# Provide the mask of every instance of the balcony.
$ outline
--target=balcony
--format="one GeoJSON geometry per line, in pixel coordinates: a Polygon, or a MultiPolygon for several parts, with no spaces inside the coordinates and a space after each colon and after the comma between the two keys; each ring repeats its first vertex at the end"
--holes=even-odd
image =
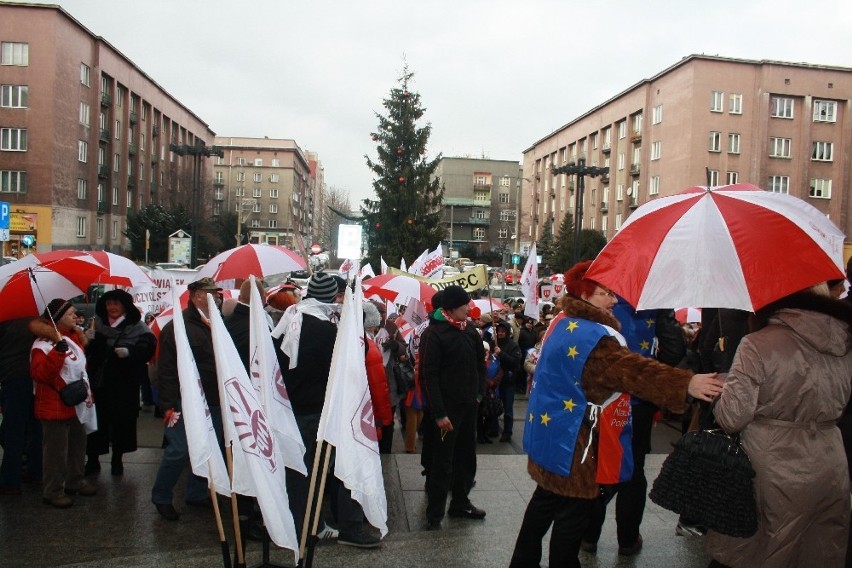
{"type": "Polygon", "coordinates": [[[639,207],[638,199],[635,197],[631,197],[630,199],[629,197],[628,205],[631,210],[633,210],[639,207]]]}
{"type": "Polygon", "coordinates": [[[607,183],[610,181],[610,177],[609,174],[602,174],[601,176],[601,180],[603,183],[607,183]]]}
{"type": "Polygon", "coordinates": [[[633,176],[639,176],[640,174],[640,164],[636,163],[631,165],[630,170],[630,174],[633,176]]]}
{"type": "Polygon", "coordinates": [[[112,99],[110,95],[106,93],[101,93],[101,97],[100,102],[101,106],[107,108],[112,106],[112,99]]]}
{"type": "Polygon", "coordinates": [[[103,142],[108,142],[110,138],[110,134],[109,130],[103,129],[99,131],[99,140],[103,142]]]}
{"type": "Polygon", "coordinates": [[[155,125],[155,126],[152,127],[151,134],[152,138],[157,138],[159,135],[159,127],[155,125]]]}
{"type": "Polygon", "coordinates": [[[107,178],[109,174],[109,169],[107,165],[99,165],[98,168],[98,177],[101,178],[107,178]]]}
{"type": "Polygon", "coordinates": [[[155,194],[157,190],[157,184],[155,181],[151,181],[153,182],[150,182],[150,192],[153,194],[155,194]]]}
{"type": "Polygon", "coordinates": [[[490,191],[492,184],[490,183],[478,183],[474,182],[473,187],[475,191],[490,191]]]}
{"type": "Polygon", "coordinates": [[[139,119],[138,114],[137,112],[130,112],[129,116],[129,120],[131,124],[137,124],[139,119]]]}
{"type": "Polygon", "coordinates": [[[136,187],[136,181],[134,176],[130,175],[128,176],[127,187],[128,189],[132,189],[136,187]]]}
{"type": "Polygon", "coordinates": [[[128,152],[130,156],[134,156],[138,153],[138,148],[136,144],[130,144],[128,147],[128,152]]]}
{"type": "Polygon", "coordinates": [[[602,201],[600,206],[600,210],[603,214],[604,213],[608,211],[608,204],[606,201],[602,201]]]}
{"type": "Polygon", "coordinates": [[[609,154],[611,151],[611,144],[607,143],[604,143],[602,147],[602,152],[605,154],[609,154]]]}
{"type": "Polygon", "coordinates": [[[474,225],[479,225],[486,226],[490,225],[490,218],[469,217],[469,221],[468,219],[469,224],[474,225]]]}
{"type": "Polygon", "coordinates": [[[213,183],[214,186],[219,187],[223,187],[224,185],[224,179],[220,178],[214,178],[213,183]]]}
{"type": "Polygon", "coordinates": [[[641,141],[642,135],[640,131],[632,131],[630,135],[630,141],[632,142],[636,142],[641,141]]]}
{"type": "Polygon", "coordinates": [[[157,155],[156,154],[152,154],[150,160],[151,165],[155,165],[158,163],[159,159],[157,155]]]}
{"type": "Polygon", "coordinates": [[[97,204],[97,208],[96,210],[98,216],[103,215],[109,213],[109,205],[104,201],[99,201],[97,204]]]}

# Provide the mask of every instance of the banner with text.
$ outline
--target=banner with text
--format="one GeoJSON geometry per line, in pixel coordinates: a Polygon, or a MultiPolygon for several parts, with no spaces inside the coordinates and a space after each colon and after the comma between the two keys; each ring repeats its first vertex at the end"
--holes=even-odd
{"type": "Polygon", "coordinates": [[[487,271],[485,265],[480,265],[471,270],[445,278],[428,278],[412,274],[392,267],[388,267],[388,273],[411,277],[421,281],[429,285],[435,289],[440,290],[452,285],[459,285],[469,292],[473,292],[481,289],[488,285],[487,276],[487,271]]]}

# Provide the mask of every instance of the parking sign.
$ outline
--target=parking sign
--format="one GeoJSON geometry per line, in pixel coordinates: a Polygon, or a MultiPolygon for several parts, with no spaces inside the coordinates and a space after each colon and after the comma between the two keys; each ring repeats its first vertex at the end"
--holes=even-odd
{"type": "Polygon", "coordinates": [[[6,241],[10,240],[10,202],[0,202],[0,241],[6,241]]]}

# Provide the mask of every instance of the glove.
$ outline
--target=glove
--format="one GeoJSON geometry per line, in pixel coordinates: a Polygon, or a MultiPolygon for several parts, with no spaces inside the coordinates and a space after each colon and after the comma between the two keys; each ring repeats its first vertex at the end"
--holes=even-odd
{"type": "Polygon", "coordinates": [[[62,339],[55,344],[54,349],[58,352],[63,354],[69,351],[69,346],[66,340],[62,339]]]}
{"type": "Polygon", "coordinates": [[[117,357],[121,359],[129,357],[129,349],[124,347],[115,347],[114,351],[117,357]]]}
{"type": "Polygon", "coordinates": [[[181,415],[181,411],[175,411],[173,408],[166,411],[164,417],[163,424],[168,428],[174,427],[179,420],[181,415]]]}
{"type": "Polygon", "coordinates": [[[95,338],[95,333],[96,335],[95,329],[91,328],[89,328],[84,331],[84,335],[85,335],[87,339],[92,340],[95,338]]]}

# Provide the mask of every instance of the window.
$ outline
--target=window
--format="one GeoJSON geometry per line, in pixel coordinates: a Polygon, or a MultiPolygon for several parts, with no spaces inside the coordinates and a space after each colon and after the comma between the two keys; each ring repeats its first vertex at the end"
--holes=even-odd
{"type": "Polygon", "coordinates": [[[245,181],[245,176],[244,172],[238,172],[237,175],[237,181],[241,181],[239,182],[245,181]]]}
{"type": "Polygon", "coordinates": [[[254,173],[253,180],[254,178],[254,182],[261,182],[262,180],[262,174],[260,173],[254,173]]]}
{"type": "Polygon", "coordinates": [[[782,97],[772,97],[770,103],[771,117],[792,119],[794,115],[794,102],[792,98],[782,97]]]}
{"type": "Polygon", "coordinates": [[[28,66],[28,43],[22,43],[2,42],[0,45],[0,64],[5,65],[28,66]]]}
{"type": "Polygon", "coordinates": [[[214,172],[214,184],[223,184],[224,182],[224,173],[220,171],[216,171],[218,172],[214,172]]]}
{"type": "Polygon", "coordinates": [[[253,188],[253,197],[256,198],[260,198],[261,196],[261,188],[253,188]]]}
{"type": "Polygon", "coordinates": [[[117,240],[119,235],[119,221],[117,220],[113,220],[112,223],[112,227],[111,236],[112,240],[117,240]]]}
{"type": "Polygon", "coordinates": [[[726,181],[727,185],[732,185],[738,183],[738,172],[730,171],[726,173],[726,181]]]}
{"type": "Polygon", "coordinates": [[[814,100],[813,107],[813,122],[829,122],[833,123],[836,122],[836,107],[837,103],[834,101],[814,100]]]}
{"type": "Polygon", "coordinates": [[[86,86],[90,86],[90,67],[82,62],[80,68],[80,80],[82,84],[86,86]]]}
{"type": "Polygon", "coordinates": [[[643,115],[644,114],[640,113],[633,116],[633,132],[637,134],[641,132],[643,120],[643,115]]]}
{"type": "Polygon", "coordinates": [[[633,155],[631,165],[633,167],[635,167],[639,165],[641,161],[641,147],[635,147],[633,151],[633,155]]]}
{"type": "Polygon", "coordinates": [[[486,211],[482,209],[478,209],[474,210],[474,218],[479,219],[489,219],[488,215],[486,211]]]}
{"type": "Polygon", "coordinates": [[[280,167],[280,160],[276,158],[273,158],[271,161],[271,166],[274,167],[280,167]]]}
{"type": "Polygon", "coordinates": [[[237,159],[237,165],[239,166],[243,166],[247,164],[247,160],[245,158],[241,157],[237,159]]]}
{"type": "Polygon", "coordinates": [[[105,222],[103,218],[96,218],[96,238],[100,240],[104,238],[105,230],[105,222]]]}
{"type": "Polygon", "coordinates": [[[737,133],[729,133],[728,138],[728,153],[733,154],[740,154],[740,145],[741,135],[737,133]]]}
{"type": "Polygon", "coordinates": [[[112,204],[115,205],[119,205],[119,188],[114,186],[112,194],[112,204]]]}
{"type": "Polygon", "coordinates": [[[622,214],[620,213],[616,213],[615,218],[615,229],[616,231],[620,230],[620,229],[622,225],[622,214]]]}
{"type": "Polygon", "coordinates": [[[618,123],[618,139],[623,139],[626,137],[627,125],[626,121],[622,121],[618,123]]]}
{"type": "Polygon", "coordinates": [[[473,240],[477,241],[481,241],[485,240],[485,229],[483,228],[478,227],[473,229],[473,240]]]}
{"type": "Polygon", "coordinates": [[[710,186],[718,186],[719,184],[719,171],[717,170],[710,170],[708,171],[709,175],[709,182],[710,186]]]}
{"type": "Polygon", "coordinates": [[[98,166],[102,166],[106,164],[106,151],[105,147],[99,146],[98,149],[98,166]]]}
{"type": "Polygon", "coordinates": [[[259,228],[260,226],[260,221],[257,219],[252,219],[250,224],[251,228],[259,228]]]}
{"type": "Polygon", "coordinates": [[[625,157],[624,153],[619,153],[617,157],[617,169],[619,170],[623,170],[624,168],[625,161],[625,157]]]}
{"type": "Polygon", "coordinates": [[[121,127],[121,123],[119,120],[115,120],[114,127],[114,136],[116,140],[120,140],[121,127]]]}
{"type": "Polygon", "coordinates": [[[278,227],[278,223],[277,219],[269,219],[268,224],[268,228],[276,228],[278,227]]]}
{"type": "Polygon", "coordinates": [[[510,187],[510,178],[507,176],[502,176],[500,180],[500,186],[503,187],[510,187]]]}
{"type": "Polygon", "coordinates": [[[85,238],[87,233],[87,218],[82,216],[78,216],[76,220],[76,236],[79,238],[85,238]]]}
{"type": "Polygon", "coordinates": [[[498,199],[499,203],[504,204],[510,203],[509,202],[509,196],[508,192],[500,192],[498,195],[498,199]]]}
{"type": "Polygon", "coordinates": [[[254,160],[254,166],[261,167],[263,166],[263,159],[261,158],[257,158],[255,159],[254,160]]]}
{"type": "Polygon", "coordinates": [[[238,197],[243,197],[244,195],[244,188],[240,187],[237,187],[235,191],[235,196],[238,197]]]}
{"type": "Polygon", "coordinates": [[[81,200],[87,199],[87,180],[83,179],[77,179],[77,198],[81,200]]]}
{"type": "Polygon", "coordinates": [[[269,205],[269,213],[273,214],[277,214],[278,212],[278,204],[276,203],[274,203],[269,205]]]}
{"type": "Polygon", "coordinates": [[[660,176],[652,176],[649,181],[649,185],[648,194],[651,195],[658,195],[660,187],[660,176]]]}
{"type": "Polygon", "coordinates": [[[829,142],[824,142],[814,141],[812,148],[812,160],[817,161],[832,161],[833,149],[833,143],[829,142]]]}
{"type": "Polygon", "coordinates": [[[508,228],[499,228],[498,231],[498,238],[503,239],[507,239],[508,237],[508,228]]]}
{"type": "Polygon", "coordinates": [[[708,150],[712,152],[721,152],[721,132],[711,131],[709,134],[709,145],[708,150]]]}
{"type": "Polygon", "coordinates": [[[0,128],[0,150],[7,151],[27,151],[27,130],[18,128],[0,128]]]}
{"type": "Polygon", "coordinates": [[[260,202],[256,201],[253,202],[252,211],[254,213],[260,213],[261,211],[260,202]]]}
{"type": "Polygon", "coordinates": [[[142,107],[141,120],[143,121],[147,121],[148,109],[148,105],[143,103],[142,107]]]}
{"type": "Polygon", "coordinates": [[[770,157],[787,158],[791,158],[791,139],[785,138],[780,138],[772,137],[770,140],[770,157]]]}
{"type": "Polygon", "coordinates": [[[221,202],[215,202],[213,205],[213,215],[216,216],[222,215],[221,214],[222,205],[221,202]]]}
{"type": "Polygon", "coordinates": [[[486,185],[486,177],[481,175],[478,175],[474,176],[474,185],[486,185]]]}
{"type": "Polygon", "coordinates": [[[278,174],[271,174],[270,177],[269,181],[272,183],[278,183],[280,180],[280,175],[278,174]]]}
{"type": "Polygon", "coordinates": [[[90,122],[90,108],[87,103],[81,102],[79,112],[79,122],[85,126],[89,126],[90,122]]]}
{"type": "Polygon", "coordinates": [[[774,175],[769,177],[769,181],[768,188],[770,192],[788,194],[789,192],[789,176],[778,176],[774,175]]]}
{"type": "Polygon", "coordinates": [[[27,175],[25,171],[0,171],[0,193],[26,193],[27,189],[27,175]]]}
{"type": "Polygon", "coordinates": [[[269,192],[269,197],[272,198],[278,198],[278,194],[279,190],[277,189],[270,189],[269,192]]]}
{"type": "Polygon", "coordinates": [[[717,91],[711,91],[711,106],[710,108],[711,112],[722,112],[723,110],[724,93],[717,91]]]}
{"type": "Polygon", "coordinates": [[[611,138],[612,131],[611,133],[611,128],[606,128],[604,131],[604,143],[603,148],[606,149],[610,148],[611,144],[611,138]]]}
{"type": "Polygon", "coordinates": [[[97,199],[98,203],[102,203],[104,200],[104,191],[105,189],[102,183],[99,183],[97,189],[97,199]]]}
{"type": "Polygon", "coordinates": [[[662,123],[662,113],[663,109],[662,104],[655,106],[652,110],[652,124],[656,125],[662,123]]]}
{"type": "Polygon", "coordinates": [[[810,184],[809,197],[816,198],[827,199],[831,199],[831,187],[832,181],[829,179],[811,179],[810,184]]]}
{"type": "Polygon", "coordinates": [[[127,188],[126,195],[126,206],[129,210],[132,206],[132,190],[128,189],[127,188]]]}
{"type": "Polygon", "coordinates": [[[733,93],[729,95],[729,114],[742,114],[742,94],[735,94],[733,93]]]}
{"type": "Polygon", "coordinates": [[[87,163],[87,151],[88,145],[86,141],[80,140],[78,142],[78,161],[83,163],[87,163]]]}
{"type": "Polygon", "coordinates": [[[28,86],[24,85],[2,85],[2,94],[0,97],[0,107],[7,108],[27,108],[28,104],[28,86]]]}
{"type": "Polygon", "coordinates": [[[222,187],[216,187],[214,190],[214,199],[217,200],[222,200],[224,197],[224,191],[222,187]]]}
{"type": "Polygon", "coordinates": [[[623,201],[624,189],[624,188],[623,184],[617,184],[616,189],[616,201],[620,201],[619,202],[623,201]]]}
{"type": "Polygon", "coordinates": [[[604,214],[601,219],[601,232],[605,235],[607,231],[607,225],[608,217],[604,214]]]}
{"type": "Polygon", "coordinates": [[[113,159],[113,171],[117,173],[120,172],[120,154],[116,153],[115,152],[113,159]]]}
{"type": "Polygon", "coordinates": [[[514,219],[515,215],[514,216],[514,211],[510,209],[505,209],[500,211],[499,217],[500,221],[510,221],[514,219]]]}
{"type": "Polygon", "coordinates": [[[661,156],[661,141],[654,141],[651,146],[651,157],[650,155],[651,160],[659,160],[661,156]]]}
{"type": "Polygon", "coordinates": [[[124,89],[120,86],[119,85],[116,89],[116,93],[115,104],[117,107],[121,107],[123,105],[123,101],[124,89]]]}
{"type": "Polygon", "coordinates": [[[602,202],[606,204],[610,203],[609,202],[609,188],[608,186],[604,186],[602,192],[602,202]]]}

